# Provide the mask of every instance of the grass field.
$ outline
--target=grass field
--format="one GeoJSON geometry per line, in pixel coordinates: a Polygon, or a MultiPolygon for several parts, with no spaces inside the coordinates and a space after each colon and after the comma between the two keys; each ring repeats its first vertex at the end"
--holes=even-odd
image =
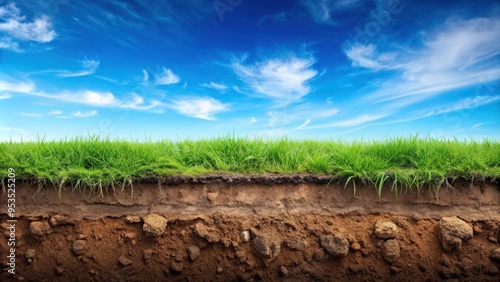
{"type": "Polygon", "coordinates": [[[102,187],[130,184],[137,179],[153,176],[176,175],[196,175],[220,173],[229,174],[261,174],[265,173],[294,174],[302,173],[331,175],[333,180],[356,184],[374,184],[380,195],[383,183],[390,182],[394,191],[404,189],[417,190],[426,185],[436,188],[441,187],[450,180],[458,177],[473,180],[496,180],[500,178],[500,142],[489,140],[478,141],[441,140],[429,138],[421,139],[417,136],[399,137],[389,138],[383,141],[354,141],[350,142],[327,140],[293,140],[285,138],[270,140],[234,137],[229,135],[224,137],[202,140],[196,140],[145,142],[103,139],[95,136],[57,141],[43,141],[18,143],[8,142],[0,142],[0,177],[7,178],[7,168],[15,168],[17,179],[33,181],[43,186],[49,183],[61,188],[65,184],[70,184],[77,189],[81,187],[88,187],[102,191],[102,187]]]}

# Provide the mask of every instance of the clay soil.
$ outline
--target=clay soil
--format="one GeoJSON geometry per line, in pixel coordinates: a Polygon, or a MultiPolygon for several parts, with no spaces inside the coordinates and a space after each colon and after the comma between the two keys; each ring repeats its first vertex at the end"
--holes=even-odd
{"type": "MultiPolygon", "coordinates": [[[[8,273],[7,259],[8,217],[0,211],[0,220],[5,236],[0,238],[1,267],[0,281],[293,281],[499,281],[500,262],[491,253],[500,247],[500,187],[498,183],[489,182],[473,183],[458,180],[437,192],[425,188],[418,193],[394,194],[388,185],[379,199],[374,187],[357,185],[355,196],[352,187],[329,182],[327,177],[295,176],[291,177],[273,176],[257,177],[211,176],[194,178],[186,177],[151,179],[133,184],[133,196],[128,185],[122,193],[120,187],[104,189],[103,194],[86,191],[73,191],[69,185],[58,196],[58,190],[50,186],[39,190],[37,185],[18,183],[16,190],[16,275],[8,273]],[[473,236],[455,250],[445,250],[441,242],[439,222],[442,217],[458,217],[473,229],[473,236]],[[339,235],[348,240],[349,251],[342,257],[332,255],[322,243],[320,238],[333,234],[339,235]],[[144,230],[144,217],[149,214],[158,214],[167,220],[166,228],[157,236],[149,236],[144,230]],[[399,231],[393,239],[381,238],[373,231],[380,222],[393,222],[399,231]],[[396,240],[401,251],[395,260],[387,259],[384,245],[389,240],[396,240]],[[256,238],[266,238],[271,244],[270,255],[264,255],[255,242],[256,238]],[[33,231],[33,221],[44,227],[33,231]],[[248,242],[243,234],[250,235],[248,242]]],[[[6,193],[1,193],[1,204],[6,207],[6,193]]]]}

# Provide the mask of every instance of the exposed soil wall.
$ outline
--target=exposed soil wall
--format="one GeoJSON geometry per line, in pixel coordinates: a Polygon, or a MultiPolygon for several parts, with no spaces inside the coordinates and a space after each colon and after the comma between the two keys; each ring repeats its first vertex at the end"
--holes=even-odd
{"type": "MultiPolygon", "coordinates": [[[[38,187],[19,182],[16,191],[16,275],[8,273],[9,235],[7,216],[0,211],[0,218],[4,235],[0,242],[2,268],[1,281],[301,281],[438,281],[452,279],[463,281],[500,281],[500,189],[497,183],[471,183],[459,181],[437,192],[424,189],[420,192],[397,196],[386,187],[380,199],[373,187],[357,187],[355,196],[352,188],[332,184],[322,178],[306,179],[301,176],[293,181],[289,178],[262,178],[265,182],[256,179],[221,177],[209,179],[165,179],[133,184],[133,196],[129,186],[123,192],[103,191],[103,195],[63,191],[59,199],[57,190],[49,187],[36,192],[38,187]]],[[[6,206],[7,200],[5,193],[1,194],[2,206],[6,206]]]]}

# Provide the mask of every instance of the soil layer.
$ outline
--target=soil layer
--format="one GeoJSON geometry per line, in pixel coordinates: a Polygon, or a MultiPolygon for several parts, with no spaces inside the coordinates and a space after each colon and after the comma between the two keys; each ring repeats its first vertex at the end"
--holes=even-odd
{"type": "MultiPolygon", "coordinates": [[[[462,281],[499,281],[500,257],[500,186],[495,183],[473,183],[459,181],[437,191],[424,189],[417,193],[395,194],[388,185],[380,198],[374,187],[357,187],[355,196],[352,188],[319,181],[301,181],[263,183],[248,181],[180,181],[176,183],[156,180],[148,183],[135,183],[121,192],[121,187],[103,189],[102,194],[65,191],[50,188],[37,191],[39,187],[20,182],[16,189],[15,253],[16,257],[15,276],[8,272],[9,239],[11,235],[7,215],[0,213],[3,236],[0,240],[1,281],[298,281],[438,281],[451,279],[462,281]],[[444,246],[443,216],[463,223],[461,228],[450,232],[453,240],[461,238],[453,250],[444,246]]],[[[2,206],[7,207],[6,193],[1,193],[2,206]]]]}

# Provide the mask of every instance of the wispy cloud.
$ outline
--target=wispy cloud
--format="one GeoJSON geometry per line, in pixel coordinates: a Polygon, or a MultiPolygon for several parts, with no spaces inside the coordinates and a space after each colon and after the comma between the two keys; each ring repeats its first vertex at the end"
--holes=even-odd
{"type": "Polygon", "coordinates": [[[71,71],[65,70],[55,71],[57,76],[62,77],[76,77],[94,74],[96,72],[100,65],[100,61],[99,60],[95,60],[89,59],[85,57],[83,60],[79,61],[79,63],[81,67],[81,69],[76,71],[71,71]]]}
{"type": "Polygon", "coordinates": [[[207,120],[215,120],[215,114],[224,111],[228,108],[228,104],[224,104],[217,100],[209,97],[186,97],[181,99],[172,100],[172,104],[168,107],[170,107],[182,114],[190,117],[194,117],[207,120]]]}
{"type": "Polygon", "coordinates": [[[40,113],[32,113],[20,112],[19,114],[22,116],[36,118],[41,118],[43,115],[40,113]]]}
{"type": "Polygon", "coordinates": [[[226,91],[228,88],[229,87],[222,83],[209,82],[211,83],[203,83],[202,86],[208,88],[216,90],[222,92],[226,91]]]}
{"type": "Polygon", "coordinates": [[[306,7],[311,15],[317,23],[328,24],[334,24],[335,22],[333,16],[336,13],[338,13],[347,9],[354,8],[366,0],[301,0],[302,5],[306,7]]]}
{"type": "Polygon", "coordinates": [[[500,18],[475,18],[474,19],[464,20],[451,19],[435,33],[430,35],[423,42],[423,48],[415,50],[408,48],[397,48],[384,52],[379,52],[377,46],[373,44],[364,45],[354,44],[344,50],[348,58],[352,61],[352,65],[378,71],[390,70],[399,73],[395,78],[389,79],[376,90],[364,98],[377,102],[383,102],[392,101],[391,107],[396,108],[405,106],[425,100],[448,91],[495,81],[500,79],[500,66],[491,63],[492,58],[499,55],[498,40],[500,36],[500,18]]]}
{"type": "Polygon", "coordinates": [[[60,110],[51,110],[49,113],[49,115],[61,115],[63,112],[60,110]]]}
{"type": "Polygon", "coordinates": [[[486,105],[500,102],[500,94],[495,96],[481,96],[469,97],[458,101],[450,105],[449,105],[435,109],[429,109],[417,112],[415,117],[422,118],[452,112],[470,109],[475,108],[486,105]]]}
{"type": "Polygon", "coordinates": [[[259,19],[259,20],[258,24],[260,25],[267,21],[273,21],[281,23],[284,23],[288,21],[287,14],[284,12],[278,12],[280,13],[270,15],[266,15],[259,19]]]}
{"type": "Polygon", "coordinates": [[[11,97],[10,94],[6,93],[2,93],[1,95],[0,93],[0,100],[5,99],[9,99],[11,97]]]}
{"type": "Polygon", "coordinates": [[[176,84],[180,82],[181,78],[177,75],[170,69],[168,69],[165,67],[161,67],[160,71],[156,72],[156,73],[149,71],[149,72],[143,69],[142,71],[143,75],[143,81],[146,82],[150,82],[156,85],[163,85],[176,84]],[[153,80],[151,81],[150,75],[153,75],[153,80]]]}
{"type": "Polygon", "coordinates": [[[95,110],[90,110],[92,111],[87,111],[81,112],[83,111],[77,111],[72,113],[72,116],[80,118],[84,118],[91,117],[97,115],[97,111],[95,110]]]}
{"type": "Polygon", "coordinates": [[[15,52],[23,52],[24,50],[21,46],[24,42],[47,43],[52,41],[56,37],[56,33],[52,27],[51,19],[45,15],[40,16],[31,21],[26,21],[26,17],[21,15],[20,9],[13,3],[10,3],[4,6],[0,6],[0,32],[6,33],[6,36],[0,38],[0,48],[9,49],[15,52]]]}
{"type": "MultiPolygon", "coordinates": [[[[10,92],[14,92],[27,93],[34,91],[34,83],[30,81],[20,81],[9,79],[5,80],[0,80],[0,91],[10,92]]],[[[10,95],[7,93],[5,93],[1,95],[10,95]]]]}
{"type": "Polygon", "coordinates": [[[313,56],[301,57],[293,54],[286,56],[263,60],[254,64],[250,64],[246,63],[246,58],[238,59],[233,60],[231,67],[240,78],[242,80],[247,83],[255,96],[274,99],[285,105],[298,100],[302,97],[310,93],[311,90],[307,82],[317,76],[318,72],[312,68],[315,61],[313,56]]]}

